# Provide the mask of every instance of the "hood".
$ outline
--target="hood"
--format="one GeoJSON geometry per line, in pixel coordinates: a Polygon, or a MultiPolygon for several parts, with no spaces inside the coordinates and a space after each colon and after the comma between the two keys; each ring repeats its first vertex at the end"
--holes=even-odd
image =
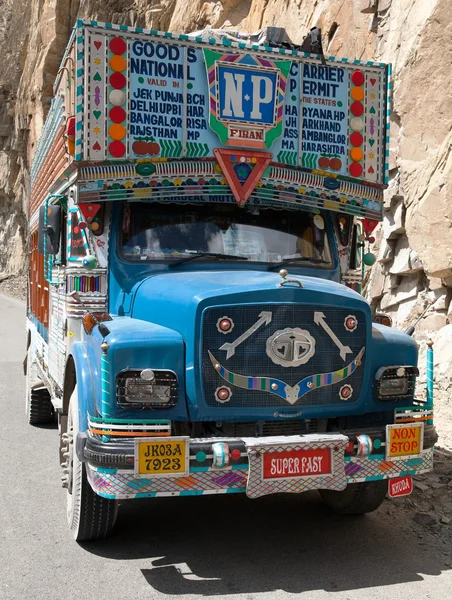
{"type": "Polygon", "coordinates": [[[214,305],[277,303],[301,303],[358,308],[370,314],[368,303],[358,294],[345,286],[329,280],[306,276],[292,276],[288,278],[300,281],[303,288],[292,282],[280,287],[281,277],[278,273],[257,271],[220,271],[170,272],[148,277],[137,284],[132,291],[133,296],[131,316],[173,328],[183,335],[192,330],[195,313],[201,309],[214,305]]]}
{"type": "Polygon", "coordinates": [[[186,392],[187,404],[191,419],[221,421],[242,419],[271,418],[277,414],[298,415],[303,406],[303,415],[337,413],[338,405],[346,412],[356,409],[356,403],[364,400],[361,389],[365,372],[369,369],[367,353],[370,349],[371,328],[370,307],[360,295],[337,283],[312,277],[294,276],[303,286],[290,282],[281,287],[282,277],[276,273],[257,271],[191,271],[186,273],[172,272],[148,277],[134,287],[131,312],[133,318],[149,321],[177,331],[185,342],[186,392]],[[347,407],[344,401],[346,393],[352,394],[347,407]],[[360,364],[355,373],[354,359],[360,364]],[[227,332],[220,329],[225,320],[227,332]],[[344,393],[344,383],[349,384],[344,393]],[[347,331],[349,317],[351,324],[347,331]]]}

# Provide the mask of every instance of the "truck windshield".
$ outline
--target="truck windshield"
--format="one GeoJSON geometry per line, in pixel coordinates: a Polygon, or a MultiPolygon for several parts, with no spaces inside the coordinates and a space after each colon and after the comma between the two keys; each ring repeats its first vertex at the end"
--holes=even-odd
{"type": "Polygon", "coordinates": [[[126,202],[123,207],[122,228],[122,251],[125,258],[132,261],[163,261],[184,263],[183,258],[199,255],[199,261],[224,260],[232,259],[271,264],[287,262],[294,266],[298,261],[305,266],[313,266],[332,267],[326,224],[322,215],[295,210],[260,208],[240,208],[234,204],[213,204],[188,205],[126,202]]]}

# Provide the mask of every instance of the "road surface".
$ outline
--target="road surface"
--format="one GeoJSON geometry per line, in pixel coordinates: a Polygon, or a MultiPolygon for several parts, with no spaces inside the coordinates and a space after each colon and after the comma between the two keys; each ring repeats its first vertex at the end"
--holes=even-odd
{"type": "Polygon", "coordinates": [[[25,353],[24,304],[0,295],[0,600],[92,600],[139,600],[213,598],[241,600],[272,600],[295,599],[311,600],[414,599],[445,600],[452,597],[452,548],[446,548],[442,539],[426,532],[388,501],[375,513],[366,517],[341,517],[332,515],[313,492],[302,496],[270,497],[252,501],[240,496],[177,498],[122,502],[114,537],[101,542],[78,544],[74,542],[66,525],[64,490],[60,486],[56,428],[50,427],[33,428],[25,423],[22,361],[25,353]]]}

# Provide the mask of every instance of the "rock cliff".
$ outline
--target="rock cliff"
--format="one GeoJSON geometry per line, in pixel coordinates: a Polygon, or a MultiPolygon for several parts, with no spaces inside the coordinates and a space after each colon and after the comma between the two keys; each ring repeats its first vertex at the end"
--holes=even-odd
{"type": "Polygon", "coordinates": [[[315,25],[322,27],[325,53],[393,63],[393,93],[391,127],[390,180],[385,202],[385,220],[376,233],[377,262],[367,275],[367,295],[375,307],[390,314],[398,327],[412,322],[431,301],[436,300],[418,328],[420,337],[439,330],[439,342],[452,341],[449,322],[452,316],[452,239],[451,232],[452,204],[448,199],[452,185],[451,122],[452,6],[449,0],[291,0],[128,0],[21,0],[0,0],[1,15],[0,46],[3,59],[0,66],[0,271],[18,272],[24,264],[25,215],[29,192],[28,175],[29,164],[49,106],[54,78],[76,16],[178,32],[197,30],[207,26],[254,31],[266,25],[284,26],[293,42],[301,42],[309,28],[315,25]]]}

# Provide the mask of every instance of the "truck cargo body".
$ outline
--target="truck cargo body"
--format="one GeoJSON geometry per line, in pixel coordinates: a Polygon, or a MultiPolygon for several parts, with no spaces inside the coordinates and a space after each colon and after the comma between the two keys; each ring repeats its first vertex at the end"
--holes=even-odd
{"type": "Polygon", "coordinates": [[[435,435],[431,405],[416,401],[417,345],[408,335],[374,322],[371,308],[359,293],[363,260],[373,229],[382,216],[383,191],[387,183],[389,66],[316,55],[227,39],[204,42],[201,38],[81,21],[76,26],[55,85],[55,96],[33,161],[30,209],[30,268],[28,316],[27,405],[31,424],[58,418],[64,485],[67,489],[69,524],[76,539],[91,539],[108,534],[114,523],[118,499],[245,492],[251,499],[268,494],[316,489],[337,512],[369,512],[383,501],[388,480],[431,470],[435,435]]]}

